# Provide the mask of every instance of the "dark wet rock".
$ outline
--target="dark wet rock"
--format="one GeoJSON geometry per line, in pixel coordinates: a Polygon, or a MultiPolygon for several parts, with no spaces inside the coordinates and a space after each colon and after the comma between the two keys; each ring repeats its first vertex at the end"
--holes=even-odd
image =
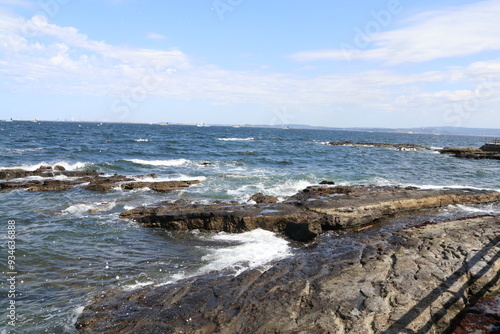
{"type": "Polygon", "coordinates": [[[18,178],[19,176],[17,175],[24,175],[19,177],[27,177],[25,176],[24,176],[25,170],[17,169],[9,169],[7,170],[0,170],[0,179],[4,180],[8,180],[18,178]]]}
{"type": "Polygon", "coordinates": [[[85,189],[89,190],[105,192],[117,187],[119,187],[118,182],[125,182],[134,181],[134,179],[126,176],[116,174],[109,177],[98,177],[92,180],[88,185],[84,186],[85,189]]]}
{"type": "Polygon", "coordinates": [[[30,181],[26,182],[0,182],[0,190],[10,190],[21,189],[25,189],[33,187],[38,187],[43,185],[43,181],[30,181]]]}
{"type": "Polygon", "coordinates": [[[40,172],[42,173],[47,171],[51,171],[53,169],[52,166],[40,166],[36,171],[36,172],[40,172]]]}
{"type": "Polygon", "coordinates": [[[136,176],[136,178],[142,179],[147,178],[153,178],[153,179],[157,178],[157,177],[156,173],[149,173],[151,174],[141,175],[136,176]]]}
{"type": "Polygon", "coordinates": [[[323,185],[335,185],[335,182],[331,181],[327,181],[326,180],[322,181],[318,184],[323,185]]]}
{"type": "Polygon", "coordinates": [[[61,175],[69,177],[96,177],[102,174],[94,170],[70,171],[62,170],[50,167],[51,166],[43,166],[33,171],[31,171],[20,169],[8,169],[0,170],[0,180],[9,180],[28,177],[37,176],[44,178],[50,178],[61,175]]]}
{"type": "Polygon", "coordinates": [[[306,222],[311,218],[304,214],[295,205],[285,204],[270,204],[252,205],[224,203],[214,203],[210,205],[176,202],[174,203],[160,203],[155,205],[137,208],[123,212],[120,217],[134,220],[146,226],[161,227],[171,230],[179,230],[184,231],[191,230],[222,231],[232,233],[239,233],[260,228],[276,232],[284,231],[287,223],[293,221],[306,222]]]}
{"type": "Polygon", "coordinates": [[[195,180],[191,181],[172,181],[150,182],[131,182],[120,185],[122,189],[127,190],[131,190],[144,188],[148,188],[155,191],[161,192],[165,192],[184,189],[194,184],[197,184],[201,181],[195,180]]]}
{"type": "Polygon", "coordinates": [[[431,148],[427,146],[412,144],[400,144],[378,143],[372,143],[368,142],[364,143],[360,142],[342,141],[344,142],[328,142],[327,145],[336,146],[362,147],[381,147],[396,148],[400,150],[431,150],[431,148]]]}
{"type": "Polygon", "coordinates": [[[64,171],[66,170],[65,167],[64,167],[60,165],[56,165],[55,167],[54,165],[54,170],[60,171],[64,171]]]}
{"type": "Polygon", "coordinates": [[[264,195],[261,193],[257,193],[250,197],[249,201],[254,201],[259,204],[265,203],[270,204],[278,202],[278,198],[273,196],[264,195]]]}
{"type": "Polygon", "coordinates": [[[457,158],[474,159],[493,159],[500,160],[500,152],[492,150],[484,150],[485,146],[480,148],[472,147],[446,147],[438,151],[442,154],[447,154],[457,158]]]}
{"type": "Polygon", "coordinates": [[[297,241],[304,242],[309,242],[314,240],[318,235],[322,233],[322,227],[320,223],[304,223],[288,222],[286,226],[284,233],[292,239],[297,241]]]}
{"type": "Polygon", "coordinates": [[[97,295],[79,317],[76,325],[79,334],[102,333],[311,333],[385,333],[441,333],[448,329],[451,322],[467,305],[468,301],[485,289],[489,291],[499,291],[498,273],[499,269],[500,217],[479,217],[435,224],[428,224],[391,233],[366,233],[370,237],[345,240],[340,236],[323,235],[315,246],[297,250],[294,256],[274,263],[265,269],[248,270],[237,276],[213,273],[186,279],[167,285],[143,287],[132,291],[113,290],[97,295]]]}
{"type": "Polygon", "coordinates": [[[4,170],[0,170],[0,179],[3,180],[10,180],[19,178],[23,178],[32,176],[51,177],[54,175],[52,173],[48,173],[36,170],[34,171],[29,171],[21,169],[6,169],[4,170]]]}
{"type": "MultiPolygon", "coordinates": [[[[152,190],[160,192],[165,192],[183,189],[200,182],[196,180],[188,181],[162,181],[158,182],[152,181],[150,182],[136,181],[132,178],[121,175],[115,175],[110,177],[100,177],[95,179],[90,183],[83,187],[88,190],[101,191],[108,191],[117,187],[127,190],[132,190],[145,188],[149,188],[152,190]]],[[[144,178],[143,176],[138,178],[144,178]]]]}
{"type": "Polygon", "coordinates": [[[275,232],[283,232],[295,240],[302,240],[302,236],[296,239],[295,235],[286,232],[300,229],[317,234],[327,230],[337,230],[370,226],[388,217],[429,208],[437,208],[453,204],[489,203],[500,200],[500,192],[466,189],[428,190],[393,187],[363,186],[347,186],[331,187],[313,186],[305,189],[281,203],[241,204],[220,203],[204,204],[180,203],[163,203],[137,208],[123,212],[120,217],[134,220],[146,226],[161,227],[171,230],[192,230],[197,229],[210,231],[238,233],[260,228],[275,232]],[[288,228],[288,224],[310,224],[307,228],[301,225],[288,228]]]}
{"type": "Polygon", "coordinates": [[[0,190],[6,190],[25,189],[30,192],[49,191],[58,191],[69,190],[75,187],[74,186],[89,182],[93,178],[80,178],[73,180],[56,180],[52,179],[42,180],[35,180],[15,182],[13,181],[4,182],[0,182],[0,190]]]}
{"type": "MultiPolygon", "coordinates": [[[[149,188],[156,191],[162,192],[183,189],[200,181],[191,181],[135,182],[135,178],[116,174],[112,176],[105,177],[100,173],[95,170],[69,171],[65,170],[63,166],[56,166],[53,168],[50,166],[43,166],[33,171],[17,169],[12,169],[0,170],[0,179],[7,180],[0,183],[0,190],[26,189],[31,192],[44,191],[57,191],[73,189],[77,185],[87,184],[83,186],[86,190],[103,191],[108,191],[114,188],[119,187],[127,190],[143,188],[149,188]],[[34,176],[44,178],[41,180],[23,180],[21,179],[34,176]],[[52,179],[58,176],[65,176],[72,179],[52,179]]],[[[155,173],[136,177],[140,179],[149,178],[157,178],[155,173]]]]}
{"type": "Polygon", "coordinates": [[[40,185],[27,188],[27,191],[31,192],[50,191],[59,191],[70,190],[75,186],[83,183],[88,182],[88,179],[80,179],[78,180],[72,180],[74,181],[66,180],[47,180],[41,181],[40,185]]]}
{"type": "Polygon", "coordinates": [[[500,139],[496,139],[494,143],[487,143],[479,148],[482,150],[485,151],[495,152],[500,153],[500,139]]]}

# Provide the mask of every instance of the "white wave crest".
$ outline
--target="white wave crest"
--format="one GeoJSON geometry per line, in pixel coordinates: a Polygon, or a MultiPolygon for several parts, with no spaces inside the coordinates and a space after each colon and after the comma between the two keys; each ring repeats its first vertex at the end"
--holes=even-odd
{"type": "Polygon", "coordinates": [[[141,139],[135,139],[132,141],[139,142],[148,142],[152,141],[148,139],[144,139],[140,138],[141,139]]]}
{"type": "Polygon", "coordinates": [[[217,138],[217,140],[222,141],[252,141],[256,138],[252,137],[247,137],[249,138],[217,138]]]}
{"type": "Polygon", "coordinates": [[[10,149],[6,148],[6,151],[13,153],[20,154],[28,152],[31,152],[43,150],[45,148],[39,147],[38,148],[34,148],[20,149],[10,149]]]}
{"type": "Polygon", "coordinates": [[[127,159],[125,160],[136,164],[155,166],[164,167],[175,167],[185,165],[189,163],[190,163],[190,161],[186,159],[182,159],[162,160],[153,160],[133,159],[127,159]]]}
{"type": "Polygon", "coordinates": [[[51,166],[53,167],[57,165],[64,167],[68,171],[85,169],[84,168],[91,163],[83,162],[69,163],[64,161],[61,161],[57,162],[51,162],[53,163],[42,162],[35,164],[16,165],[7,167],[0,167],[0,170],[5,169],[20,169],[30,171],[36,170],[42,166],[51,166]]]}
{"type": "Polygon", "coordinates": [[[179,175],[174,177],[134,177],[135,180],[139,182],[155,182],[176,181],[192,181],[196,180],[199,181],[203,181],[207,180],[207,177],[203,176],[190,176],[182,174],[179,175]]]}
{"type": "Polygon", "coordinates": [[[315,184],[307,180],[289,180],[279,184],[271,188],[266,190],[266,194],[279,197],[284,197],[291,196],[304,189],[315,184]]]}
{"type": "Polygon", "coordinates": [[[70,206],[62,211],[62,215],[82,216],[93,213],[102,212],[108,211],[114,208],[116,204],[114,202],[108,203],[103,203],[97,202],[99,203],[85,203],[75,204],[70,206]]]}
{"type": "Polygon", "coordinates": [[[156,283],[152,281],[140,282],[136,281],[135,284],[131,284],[123,286],[122,289],[125,291],[131,291],[147,286],[155,284],[156,283]]]}

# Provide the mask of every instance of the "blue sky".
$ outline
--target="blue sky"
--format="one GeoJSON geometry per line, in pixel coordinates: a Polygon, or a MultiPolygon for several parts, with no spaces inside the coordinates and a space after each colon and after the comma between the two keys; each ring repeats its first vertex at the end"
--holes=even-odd
{"type": "Polygon", "coordinates": [[[287,123],[342,127],[395,127],[454,126],[500,128],[500,0],[475,1],[379,0],[328,1],[278,0],[140,0],[0,0],[0,119],[19,119],[150,122],[277,125],[287,123]]]}

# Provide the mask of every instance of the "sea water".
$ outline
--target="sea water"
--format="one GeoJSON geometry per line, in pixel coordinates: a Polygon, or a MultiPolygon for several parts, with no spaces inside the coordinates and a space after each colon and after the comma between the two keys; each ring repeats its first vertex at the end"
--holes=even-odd
{"type": "MultiPolygon", "coordinates": [[[[0,325],[0,333],[72,333],[78,315],[91,298],[109,289],[131,289],[149,284],[168,284],[183,278],[215,271],[231,271],[236,275],[249,268],[261,267],[274,260],[293,255],[296,247],[280,236],[267,231],[259,230],[238,234],[191,232],[171,232],[156,228],[145,228],[132,221],[120,219],[119,214],[125,210],[162,201],[186,200],[207,203],[214,200],[245,202],[257,192],[284,198],[325,179],[340,185],[362,184],[416,186],[428,188],[465,187],[500,190],[500,162],[495,160],[465,160],[439,154],[434,150],[402,151],[393,148],[328,146],[329,141],[375,142],[426,145],[436,149],[448,146],[480,146],[485,141],[482,137],[348,131],[183,126],[177,125],[166,126],[135,124],[33,122],[1,122],[0,127],[0,169],[15,168],[33,170],[43,165],[60,165],[69,170],[97,170],[108,175],[120,174],[132,177],[154,173],[157,177],[146,180],[198,180],[202,182],[186,189],[167,193],[158,193],[145,188],[126,192],[119,188],[103,193],[86,190],[78,186],[68,191],[30,193],[24,190],[0,192],[0,261],[2,265],[0,325]],[[8,231],[15,221],[15,297],[9,298],[8,231]],[[15,328],[8,325],[9,304],[15,302],[15,328]]],[[[458,206],[451,209],[475,213],[499,212],[498,206],[458,206]]]]}

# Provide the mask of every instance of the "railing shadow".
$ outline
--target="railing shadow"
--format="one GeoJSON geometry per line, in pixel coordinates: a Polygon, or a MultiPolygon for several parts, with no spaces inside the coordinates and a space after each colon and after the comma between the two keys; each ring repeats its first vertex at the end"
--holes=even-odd
{"type": "MultiPolygon", "coordinates": [[[[426,296],[404,315],[383,332],[383,334],[409,333],[414,334],[421,334],[428,333],[431,327],[440,320],[447,314],[447,310],[460,299],[463,297],[466,289],[476,283],[494,264],[500,257],[500,252],[497,252],[478,273],[468,279],[460,288],[443,306],[440,310],[431,317],[431,319],[417,330],[412,330],[407,328],[410,324],[437,300],[441,296],[444,291],[448,291],[457,281],[468,273],[468,269],[477,264],[487,253],[500,244],[500,236],[492,240],[469,260],[466,262],[443,282],[426,296]]],[[[480,291],[469,298],[469,306],[473,305],[488,292],[489,289],[497,284],[500,279],[500,272],[498,272],[493,279],[484,285],[480,291]]],[[[454,329],[452,324],[442,333],[449,333],[454,329]]],[[[465,314],[463,309],[455,318],[456,321],[465,314]]]]}

